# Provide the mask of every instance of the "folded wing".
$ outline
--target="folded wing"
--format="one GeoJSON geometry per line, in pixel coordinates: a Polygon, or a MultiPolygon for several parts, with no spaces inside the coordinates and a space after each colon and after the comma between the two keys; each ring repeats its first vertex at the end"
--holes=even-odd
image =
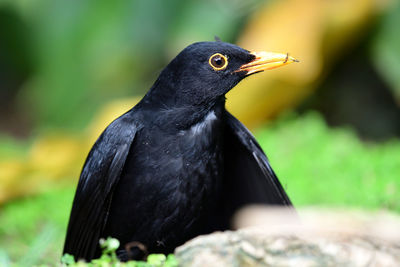
{"type": "Polygon", "coordinates": [[[285,206],[292,206],[291,202],[270,165],[266,156],[255,139],[245,126],[228,112],[226,112],[226,125],[224,135],[225,144],[224,149],[225,166],[223,194],[224,209],[230,216],[241,207],[251,204],[259,204],[285,206]]]}
{"type": "Polygon", "coordinates": [[[77,259],[82,259],[89,260],[96,256],[100,237],[107,219],[108,211],[112,200],[113,190],[118,182],[137,129],[132,118],[126,113],[111,123],[98,139],[91,150],[87,158],[82,171],[75,196],[69,222],[64,248],[64,252],[72,255],[77,259]]]}

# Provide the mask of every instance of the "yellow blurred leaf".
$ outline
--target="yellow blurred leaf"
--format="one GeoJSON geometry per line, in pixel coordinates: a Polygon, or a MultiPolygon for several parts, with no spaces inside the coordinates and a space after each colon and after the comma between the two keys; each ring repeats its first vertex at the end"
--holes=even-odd
{"type": "MultiPolygon", "coordinates": [[[[51,179],[70,174],[77,161],[80,156],[82,149],[82,141],[80,141],[76,138],[60,135],[43,136],[34,143],[30,151],[28,163],[33,172],[41,172],[51,179]]],[[[77,169],[75,174],[80,171],[77,169]]]]}
{"type": "Polygon", "coordinates": [[[94,120],[88,128],[89,134],[88,142],[91,146],[96,141],[99,136],[110,123],[118,117],[125,113],[129,110],[135,105],[139,102],[140,98],[136,97],[134,98],[129,98],[117,100],[111,102],[104,106],[97,114],[98,114],[94,120]]]}
{"type": "Polygon", "coordinates": [[[0,171],[1,169],[0,176],[0,204],[2,203],[9,198],[15,195],[14,188],[18,180],[18,178],[24,171],[24,165],[22,161],[18,159],[14,159],[12,160],[7,160],[0,162],[0,171]]]}
{"type": "Polygon", "coordinates": [[[313,91],[335,61],[360,38],[370,25],[374,18],[386,8],[388,1],[370,0],[337,0],[333,1],[319,0],[280,0],[267,5],[254,15],[247,24],[238,42],[239,45],[249,50],[288,53],[300,61],[300,63],[258,74],[244,81],[228,94],[227,108],[250,127],[254,126],[265,120],[273,117],[283,110],[296,105],[313,91]]]}

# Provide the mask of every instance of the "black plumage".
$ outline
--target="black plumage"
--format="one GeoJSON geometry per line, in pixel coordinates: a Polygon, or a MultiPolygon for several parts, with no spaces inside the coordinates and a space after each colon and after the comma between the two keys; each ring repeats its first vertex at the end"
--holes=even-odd
{"type": "Polygon", "coordinates": [[[140,257],[138,251],[125,249],[133,244],[143,244],[150,253],[171,253],[174,248],[197,235],[230,228],[231,215],[244,205],[256,203],[275,205],[292,206],[290,201],[270,166],[264,153],[250,132],[225,109],[225,94],[241,80],[250,74],[296,61],[287,55],[252,53],[237,46],[219,41],[195,43],[184,49],[162,72],[150,90],[137,105],[111,123],[100,136],[89,153],[82,171],[73,204],[63,253],[73,254],[78,259],[89,260],[99,255],[99,238],[111,236],[117,238],[122,242],[117,254],[123,259],[140,257]]]}

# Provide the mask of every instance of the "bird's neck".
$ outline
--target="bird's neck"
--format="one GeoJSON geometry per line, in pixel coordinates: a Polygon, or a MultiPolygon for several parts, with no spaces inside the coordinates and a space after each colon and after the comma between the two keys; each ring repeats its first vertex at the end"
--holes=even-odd
{"type": "Polygon", "coordinates": [[[150,114],[160,114],[156,120],[157,124],[180,129],[186,129],[191,127],[206,119],[211,114],[217,118],[215,119],[221,119],[225,109],[225,96],[215,101],[207,103],[189,104],[177,105],[179,104],[172,104],[168,102],[159,101],[160,98],[147,94],[138,105],[144,108],[150,114]]]}

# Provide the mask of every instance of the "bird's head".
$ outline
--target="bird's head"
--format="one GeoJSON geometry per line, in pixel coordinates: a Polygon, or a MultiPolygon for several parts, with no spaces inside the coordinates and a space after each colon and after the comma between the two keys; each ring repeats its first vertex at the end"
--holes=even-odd
{"type": "Polygon", "coordinates": [[[152,89],[153,93],[162,98],[163,103],[169,103],[175,105],[204,105],[204,103],[212,103],[220,99],[239,82],[246,77],[252,74],[290,64],[298,61],[287,54],[283,54],[266,52],[251,52],[232,44],[217,41],[215,42],[200,42],[189,45],[174,58],[162,72],[152,89]]]}

